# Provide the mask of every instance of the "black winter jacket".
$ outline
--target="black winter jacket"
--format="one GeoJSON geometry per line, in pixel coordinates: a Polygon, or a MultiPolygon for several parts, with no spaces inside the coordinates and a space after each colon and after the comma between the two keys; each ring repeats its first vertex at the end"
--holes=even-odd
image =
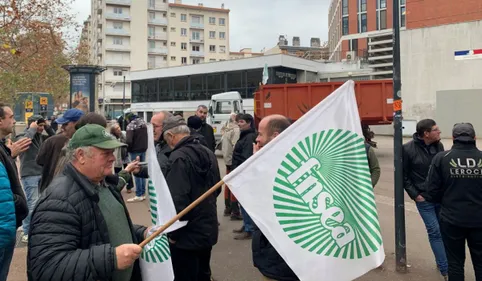
{"type": "MultiPolygon", "coordinates": [[[[87,281],[110,280],[116,267],[115,260],[115,249],[109,243],[108,229],[97,203],[99,199],[97,191],[89,180],[78,172],[70,163],[65,169],[62,175],[55,178],[50,185],[41,196],[32,215],[29,239],[27,261],[27,272],[29,281],[87,281]]],[[[133,243],[140,243],[144,236],[145,227],[132,224],[128,211],[120,194],[115,188],[116,182],[109,181],[118,177],[109,177],[106,181],[107,185],[116,198],[124,207],[126,215],[132,231],[133,243]]],[[[136,260],[131,280],[136,281],[141,280],[139,264],[136,260]]]]}
{"type": "Polygon", "coordinates": [[[428,201],[441,203],[441,209],[440,213],[441,219],[459,227],[474,228],[482,228],[482,216],[479,214],[482,209],[482,152],[475,147],[475,142],[464,143],[456,141],[451,150],[439,153],[434,157],[427,181],[427,191],[421,195],[428,201]]]}
{"type": "Polygon", "coordinates": [[[28,209],[26,199],[19,179],[17,167],[16,163],[11,156],[11,152],[9,148],[5,145],[5,138],[0,141],[0,162],[2,162],[8,174],[9,179],[11,188],[14,198],[15,211],[16,219],[16,224],[17,228],[22,225],[23,218],[24,220],[28,214],[28,209]]]}
{"type": "Polygon", "coordinates": [[[216,147],[216,143],[213,127],[208,124],[204,122],[203,123],[199,133],[204,136],[207,146],[210,150],[214,152],[216,147]]]}
{"type": "Polygon", "coordinates": [[[418,134],[414,134],[412,140],[403,145],[403,163],[404,187],[408,195],[414,200],[419,195],[426,190],[425,186],[425,182],[428,175],[429,168],[433,158],[436,154],[444,150],[443,143],[437,142],[427,145],[425,143],[422,139],[418,138],[418,134]]]}
{"type": "MultiPolygon", "coordinates": [[[[199,143],[199,140],[192,136],[187,136],[180,141],[169,154],[169,165],[166,175],[166,179],[177,213],[181,212],[185,208],[218,182],[220,181],[220,174],[217,159],[214,153],[199,143]]],[[[169,239],[176,241],[175,246],[179,248],[192,250],[209,248],[216,244],[218,239],[218,225],[216,205],[216,196],[220,194],[218,192],[210,196],[187,214],[180,220],[188,220],[187,225],[175,231],[168,234],[169,239]]]]}
{"type": "Polygon", "coordinates": [[[243,163],[250,157],[253,155],[253,145],[255,142],[257,136],[254,128],[249,128],[251,129],[241,131],[239,139],[235,145],[233,151],[232,168],[233,170],[239,166],[243,163]]]}
{"type": "Polygon", "coordinates": [[[276,250],[270,243],[261,231],[256,226],[252,238],[252,247],[253,263],[263,275],[271,279],[282,281],[298,281],[299,279],[276,250]]]}

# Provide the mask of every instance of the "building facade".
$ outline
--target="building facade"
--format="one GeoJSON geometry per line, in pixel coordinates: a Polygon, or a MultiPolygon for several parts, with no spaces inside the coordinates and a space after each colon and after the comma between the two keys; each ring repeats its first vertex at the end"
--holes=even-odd
{"type": "Polygon", "coordinates": [[[184,5],[180,0],[171,3],[167,0],[92,0],[90,24],[91,35],[89,40],[90,44],[90,64],[105,66],[106,70],[98,77],[98,91],[99,104],[107,117],[112,118],[121,114],[123,108],[128,108],[131,101],[131,86],[130,71],[160,68],[185,64],[194,64],[208,61],[229,59],[229,10],[223,8],[209,8],[201,5],[197,6],[184,5]]]}
{"type": "MultiPolygon", "coordinates": [[[[330,6],[329,13],[329,60],[342,61],[363,60],[368,62],[374,70],[374,74],[376,78],[384,79],[393,77],[393,41],[392,37],[393,29],[393,0],[333,0],[330,6]]],[[[402,29],[406,27],[406,0],[400,0],[400,25],[402,29]]]]}

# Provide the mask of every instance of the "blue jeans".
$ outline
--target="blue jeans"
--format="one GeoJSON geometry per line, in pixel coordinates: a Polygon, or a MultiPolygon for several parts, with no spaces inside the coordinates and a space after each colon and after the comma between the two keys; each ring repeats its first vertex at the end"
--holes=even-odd
{"type": "MultiPolygon", "coordinates": [[[[136,190],[136,196],[144,196],[145,192],[146,183],[145,179],[137,177],[134,177],[136,190]]],[[[131,161],[133,161],[139,156],[141,162],[144,162],[145,160],[145,156],[146,156],[145,152],[132,152],[134,153],[129,153],[131,161]]]]}
{"type": "Polygon", "coordinates": [[[254,225],[252,220],[243,207],[241,205],[241,211],[243,219],[244,229],[245,232],[250,233],[252,234],[254,230],[254,225]]]}
{"type": "Polygon", "coordinates": [[[440,271],[442,275],[446,275],[448,272],[448,263],[439,225],[440,204],[425,201],[423,202],[416,202],[416,205],[419,212],[425,225],[427,231],[430,244],[433,252],[435,256],[436,262],[440,271]]]}
{"type": "Polygon", "coordinates": [[[11,246],[3,247],[5,248],[0,248],[0,281],[6,281],[7,279],[8,274],[14,251],[15,244],[14,242],[11,246]]]}
{"type": "Polygon", "coordinates": [[[32,213],[37,203],[39,196],[39,182],[42,176],[29,176],[27,177],[22,177],[21,180],[22,185],[26,196],[28,209],[29,211],[28,216],[23,220],[22,225],[23,231],[25,235],[29,235],[30,222],[32,213]]]}

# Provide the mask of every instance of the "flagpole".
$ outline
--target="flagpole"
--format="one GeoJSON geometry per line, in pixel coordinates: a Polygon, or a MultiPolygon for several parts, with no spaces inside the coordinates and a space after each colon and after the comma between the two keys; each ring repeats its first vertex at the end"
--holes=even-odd
{"type": "Polygon", "coordinates": [[[400,46],[400,0],[393,0],[393,86],[394,92],[393,96],[394,116],[394,183],[395,217],[395,242],[396,270],[399,272],[407,272],[406,246],[405,210],[404,201],[403,172],[402,151],[403,138],[402,129],[402,124],[401,71],[400,46]]]}
{"type": "Polygon", "coordinates": [[[223,185],[225,183],[221,180],[202,195],[183,210],[178,214],[169,220],[166,224],[162,226],[150,236],[140,243],[139,246],[143,248],[145,246],[155,238],[159,235],[161,234],[168,228],[198,205],[223,185]]]}

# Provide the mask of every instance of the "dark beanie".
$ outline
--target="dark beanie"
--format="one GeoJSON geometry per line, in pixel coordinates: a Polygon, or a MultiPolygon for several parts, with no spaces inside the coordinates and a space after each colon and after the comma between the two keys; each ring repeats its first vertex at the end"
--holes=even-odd
{"type": "Polygon", "coordinates": [[[187,121],[187,123],[188,127],[189,127],[196,130],[200,129],[202,126],[202,120],[197,116],[190,116],[187,121]]]}

